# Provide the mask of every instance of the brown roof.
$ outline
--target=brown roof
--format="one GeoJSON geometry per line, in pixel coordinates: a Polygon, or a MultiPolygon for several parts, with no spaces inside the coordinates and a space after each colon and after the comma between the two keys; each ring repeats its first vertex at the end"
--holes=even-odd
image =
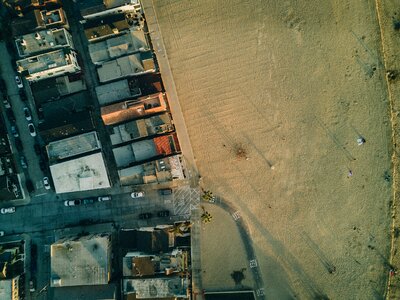
{"type": "Polygon", "coordinates": [[[154,275],[155,273],[154,263],[151,258],[152,257],[146,256],[148,257],[137,257],[133,258],[132,265],[132,270],[133,276],[147,276],[154,275]]]}

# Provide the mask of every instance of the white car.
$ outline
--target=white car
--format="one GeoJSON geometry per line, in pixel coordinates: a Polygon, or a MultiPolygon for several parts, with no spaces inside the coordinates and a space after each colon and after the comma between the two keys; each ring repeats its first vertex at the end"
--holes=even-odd
{"type": "Polygon", "coordinates": [[[131,198],[135,199],[136,198],[141,198],[145,196],[145,192],[143,191],[139,192],[132,192],[131,194],[131,198]]]}
{"type": "Polygon", "coordinates": [[[23,88],[23,84],[20,76],[16,75],[18,76],[15,76],[15,80],[18,87],[19,88],[21,88],[19,89],[23,88]]]}
{"type": "Polygon", "coordinates": [[[25,117],[27,121],[31,121],[32,119],[32,117],[30,111],[28,107],[24,107],[23,109],[25,117]]]}
{"type": "Polygon", "coordinates": [[[97,200],[100,202],[105,201],[110,201],[112,199],[111,196],[99,196],[97,200]]]}
{"type": "Polygon", "coordinates": [[[0,212],[2,213],[0,214],[8,214],[15,213],[15,207],[10,207],[6,208],[1,208],[0,212]]]}
{"type": "Polygon", "coordinates": [[[75,199],[73,200],[68,200],[64,201],[64,205],[67,206],[76,206],[81,204],[81,200],[79,199],[75,199]]]}
{"type": "Polygon", "coordinates": [[[43,180],[44,186],[46,190],[50,190],[51,186],[50,188],[50,185],[48,177],[44,177],[43,180]]]}
{"type": "Polygon", "coordinates": [[[4,236],[5,234],[5,232],[4,231],[0,231],[0,237],[4,236]]]}
{"type": "Polygon", "coordinates": [[[34,126],[33,123],[28,123],[28,127],[30,135],[33,137],[37,136],[36,135],[36,131],[34,126]]]}

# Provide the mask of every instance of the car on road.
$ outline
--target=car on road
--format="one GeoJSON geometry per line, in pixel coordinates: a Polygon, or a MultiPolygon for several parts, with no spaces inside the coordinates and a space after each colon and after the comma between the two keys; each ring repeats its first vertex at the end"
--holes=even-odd
{"type": "Polygon", "coordinates": [[[19,152],[23,151],[23,145],[20,139],[18,138],[16,138],[15,141],[16,148],[19,152]]]}
{"type": "Polygon", "coordinates": [[[20,157],[20,161],[22,168],[26,169],[28,167],[26,159],[24,155],[21,155],[20,157]]]}
{"type": "Polygon", "coordinates": [[[25,117],[27,121],[31,121],[32,120],[32,116],[28,107],[24,107],[23,109],[25,117]]]}
{"type": "Polygon", "coordinates": [[[145,192],[143,191],[139,191],[141,192],[133,192],[131,193],[131,197],[132,199],[141,198],[145,196],[145,192]]]}
{"type": "Polygon", "coordinates": [[[0,231],[0,237],[4,236],[5,234],[5,232],[4,231],[0,231]]]}
{"type": "Polygon", "coordinates": [[[33,277],[29,282],[29,289],[31,293],[34,292],[35,292],[36,288],[36,281],[33,277]]]}
{"type": "Polygon", "coordinates": [[[139,219],[148,219],[152,218],[153,214],[152,216],[152,213],[143,213],[139,214],[139,219]]]}
{"type": "Polygon", "coordinates": [[[22,89],[23,88],[23,84],[20,76],[16,75],[15,77],[15,81],[18,87],[18,88],[22,89]]]}
{"type": "Polygon", "coordinates": [[[109,201],[113,198],[109,195],[107,196],[100,196],[96,199],[100,202],[105,201],[109,201]]]}
{"type": "Polygon", "coordinates": [[[21,89],[19,92],[20,97],[22,101],[26,102],[28,100],[25,90],[21,89]]]}
{"type": "Polygon", "coordinates": [[[37,155],[41,155],[41,148],[39,144],[35,143],[34,146],[34,150],[37,155]]]}
{"type": "Polygon", "coordinates": [[[7,89],[6,84],[3,78],[0,78],[0,91],[5,94],[7,94],[7,89]]]}
{"type": "Polygon", "coordinates": [[[44,177],[43,180],[44,186],[46,190],[50,190],[51,189],[49,181],[49,178],[48,177],[44,177]]]}
{"type": "Polygon", "coordinates": [[[44,172],[46,169],[46,164],[42,158],[40,158],[39,161],[39,167],[42,172],[44,172]]]}
{"type": "Polygon", "coordinates": [[[6,109],[7,107],[7,109],[11,108],[11,104],[10,104],[8,96],[4,95],[3,98],[3,103],[6,109]]]}
{"type": "Polygon", "coordinates": [[[84,198],[86,199],[82,199],[82,203],[85,205],[94,204],[96,201],[96,199],[92,198],[84,198]]]}
{"type": "Polygon", "coordinates": [[[30,135],[33,137],[37,136],[36,135],[36,131],[34,126],[33,123],[28,123],[28,127],[30,135]]]}
{"type": "Polygon", "coordinates": [[[7,117],[10,122],[14,122],[16,121],[15,116],[12,110],[11,109],[7,109],[6,112],[7,117]]]}
{"type": "Polygon", "coordinates": [[[11,132],[13,135],[13,136],[17,138],[18,136],[19,138],[19,134],[17,129],[16,126],[11,126],[11,132]]]}
{"type": "Polygon", "coordinates": [[[165,210],[157,212],[157,216],[160,217],[167,217],[171,214],[170,213],[168,210],[165,210]]]}
{"type": "Polygon", "coordinates": [[[34,186],[32,180],[28,179],[26,181],[26,186],[28,193],[30,193],[34,192],[35,188],[34,190],[34,186]]]}
{"type": "Polygon", "coordinates": [[[77,206],[81,204],[81,200],[79,199],[74,199],[72,200],[68,200],[64,201],[64,205],[67,206],[77,206]]]}
{"type": "Polygon", "coordinates": [[[164,189],[160,189],[159,191],[161,195],[168,195],[172,194],[172,189],[170,188],[166,188],[164,189]]]}
{"type": "Polygon", "coordinates": [[[2,213],[0,214],[10,214],[15,213],[15,207],[10,207],[6,208],[1,208],[0,212],[2,213]]]}

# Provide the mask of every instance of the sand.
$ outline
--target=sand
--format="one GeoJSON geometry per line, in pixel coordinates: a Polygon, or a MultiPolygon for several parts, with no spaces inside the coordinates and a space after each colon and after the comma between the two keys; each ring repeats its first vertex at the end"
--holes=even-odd
{"type": "MultiPolygon", "coordinates": [[[[380,36],[374,1],[277,1],[153,0],[194,153],[204,186],[238,209],[249,228],[263,280],[266,299],[312,299],[323,296],[332,299],[377,299],[385,293],[389,269],[391,182],[385,179],[385,173],[391,174],[391,129],[388,99],[380,36]],[[359,146],[356,139],[362,135],[367,142],[359,146]],[[243,149],[245,155],[237,157],[237,148],[243,149]]],[[[216,255],[201,259],[207,275],[202,278],[205,290],[227,289],[228,274],[242,265],[230,256],[216,255]],[[213,267],[215,263],[228,270],[224,276],[213,267]]],[[[207,226],[208,237],[202,240],[202,249],[210,247],[216,250],[219,239],[235,233],[235,226],[207,226]]],[[[219,208],[209,212],[220,215],[219,208]]],[[[228,242],[221,252],[232,246],[228,242]]]]}

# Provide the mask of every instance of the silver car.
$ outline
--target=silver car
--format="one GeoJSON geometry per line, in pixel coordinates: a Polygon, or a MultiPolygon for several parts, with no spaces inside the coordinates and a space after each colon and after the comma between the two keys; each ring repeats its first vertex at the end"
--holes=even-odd
{"type": "Polygon", "coordinates": [[[6,208],[1,208],[0,212],[2,213],[0,214],[10,214],[15,213],[15,207],[10,207],[6,208]]]}

